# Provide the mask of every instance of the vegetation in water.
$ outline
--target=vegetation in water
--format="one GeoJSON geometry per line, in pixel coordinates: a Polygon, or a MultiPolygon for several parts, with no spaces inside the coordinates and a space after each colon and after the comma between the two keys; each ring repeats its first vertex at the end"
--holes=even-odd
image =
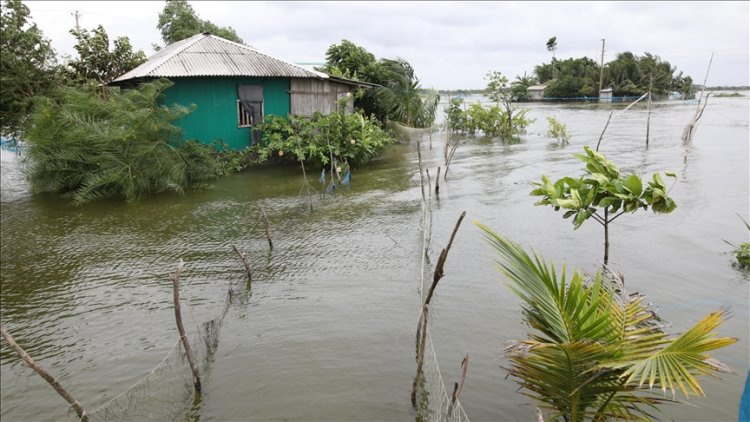
{"type": "MultiPolygon", "coordinates": [[[[603,264],[607,266],[609,255],[609,225],[625,213],[633,213],[640,209],[647,210],[650,206],[654,213],[671,213],[676,207],[674,200],[668,196],[668,190],[658,172],[653,174],[652,179],[645,188],[640,176],[633,174],[623,177],[617,167],[603,155],[584,146],[585,154],[575,154],[584,162],[586,174],[577,179],[565,177],[553,182],[543,174],[541,182],[532,183],[538,188],[532,190],[531,195],[542,197],[535,205],[551,205],[556,210],[565,209],[564,218],[571,218],[575,229],[579,228],[589,218],[601,224],[604,230],[604,253],[603,264]]],[[[677,177],[672,173],[664,173],[670,177],[677,177]]]]}
{"type": "Polygon", "coordinates": [[[625,294],[622,284],[608,280],[599,272],[588,280],[578,270],[569,275],[565,268],[560,272],[535,253],[530,255],[521,247],[480,224],[486,238],[498,254],[500,269],[509,281],[509,288],[521,298],[526,323],[534,330],[526,340],[515,340],[504,350],[512,365],[507,370],[534,404],[543,410],[544,420],[584,421],[627,420],[649,420],[654,417],[650,412],[659,404],[671,401],[661,392],[678,390],[687,397],[705,395],[697,376],[732,371],[729,367],[711,358],[708,352],[733,344],[737,339],[717,336],[715,329],[729,317],[726,309],[720,309],[706,316],[691,328],[679,335],[672,335],[664,331],[665,325],[641,294],[625,294]]]}
{"type": "Polygon", "coordinates": [[[112,198],[133,201],[147,195],[164,191],[182,192],[188,188],[202,187],[211,179],[222,174],[222,170],[209,147],[197,143],[179,141],[180,130],[171,123],[190,112],[187,108],[177,106],[167,107],[159,104],[158,99],[172,82],[161,80],[140,85],[137,89],[122,92],[112,87],[105,97],[100,91],[68,87],[62,89],[59,99],[42,98],[30,120],[26,138],[29,144],[28,155],[28,176],[34,191],[51,191],[69,194],[77,205],[99,199],[112,198]]]}
{"type": "Polygon", "coordinates": [[[555,139],[562,143],[569,144],[571,136],[567,131],[566,125],[562,123],[557,120],[552,116],[548,116],[547,120],[549,124],[549,130],[548,128],[547,136],[555,139]]]}
{"type": "Polygon", "coordinates": [[[332,159],[338,162],[359,165],[369,161],[395,140],[382,130],[374,117],[368,118],[359,113],[351,114],[345,112],[346,98],[342,98],[339,103],[339,111],[328,115],[317,113],[310,119],[296,116],[267,116],[258,128],[262,133],[262,138],[260,143],[250,148],[260,162],[276,157],[289,160],[310,162],[319,166],[328,165],[332,159]]]}
{"type": "Polygon", "coordinates": [[[600,77],[603,76],[603,87],[612,87],[614,96],[639,96],[649,91],[652,76],[653,78],[652,92],[658,96],[665,96],[671,92],[678,92],[689,98],[694,92],[691,76],[683,76],[682,72],[675,74],[676,68],[658,56],[647,52],[641,57],[629,52],[618,53],[616,59],[607,63],[602,76],[599,64],[590,58],[586,57],[557,60],[536,66],[534,72],[539,83],[548,84],[543,96],[551,98],[597,97],[600,77]]]}
{"type": "MultiPolygon", "coordinates": [[[[733,265],[741,269],[750,269],[750,242],[744,242],[737,246],[728,241],[724,240],[724,242],[735,248],[733,254],[736,260],[736,261],[733,265]]],[[[743,222],[746,228],[750,231],[750,224],[745,219],[740,216],[740,218],[743,222]]]]}

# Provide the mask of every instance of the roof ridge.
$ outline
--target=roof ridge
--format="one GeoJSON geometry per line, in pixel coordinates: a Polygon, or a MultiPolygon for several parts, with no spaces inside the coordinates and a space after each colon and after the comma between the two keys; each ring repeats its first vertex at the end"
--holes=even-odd
{"type": "Polygon", "coordinates": [[[129,79],[131,73],[143,72],[147,74],[157,69],[173,58],[178,54],[199,41],[204,34],[201,33],[166,46],[162,49],[156,52],[143,63],[120,76],[114,79],[113,82],[129,79]],[[164,57],[154,58],[160,54],[164,57]],[[172,49],[168,53],[164,51],[169,49],[172,49]]]}
{"type": "Polygon", "coordinates": [[[319,78],[324,78],[328,76],[320,76],[319,72],[313,72],[299,66],[293,63],[282,60],[264,53],[252,47],[229,40],[209,33],[207,36],[226,43],[242,48],[247,49],[255,53],[268,58],[291,66],[301,70],[306,73],[310,73],[319,78]]]}

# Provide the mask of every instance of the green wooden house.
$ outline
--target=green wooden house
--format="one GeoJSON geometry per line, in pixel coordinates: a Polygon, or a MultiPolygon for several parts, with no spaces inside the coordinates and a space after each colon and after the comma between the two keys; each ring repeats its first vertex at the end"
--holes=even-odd
{"type": "Polygon", "coordinates": [[[141,65],[115,79],[111,84],[126,87],[157,78],[167,78],[175,84],[165,92],[165,104],[196,105],[194,111],[175,123],[181,127],[184,140],[196,140],[208,144],[221,139],[230,149],[243,149],[258,141],[258,134],[252,127],[267,115],[291,115],[312,116],[316,111],[325,114],[335,111],[338,99],[348,95],[350,112],[353,108],[353,93],[357,87],[367,87],[373,85],[330,76],[304,68],[266,55],[252,48],[206,33],[202,33],[170,45],[159,51],[141,65]]]}

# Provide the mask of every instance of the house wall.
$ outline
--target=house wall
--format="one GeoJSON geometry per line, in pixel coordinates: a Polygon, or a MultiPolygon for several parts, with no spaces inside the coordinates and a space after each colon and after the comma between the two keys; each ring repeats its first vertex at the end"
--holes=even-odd
{"type": "Polygon", "coordinates": [[[336,82],[325,80],[293,78],[290,83],[291,105],[291,114],[302,116],[312,116],[316,111],[326,115],[336,111],[337,103],[339,96],[351,93],[347,106],[347,112],[353,112],[353,99],[354,87],[336,82]]]}
{"type": "Polygon", "coordinates": [[[194,104],[198,108],[175,123],[183,130],[182,139],[187,140],[197,140],[208,145],[215,140],[221,140],[234,150],[244,149],[250,145],[251,128],[238,126],[237,102],[239,85],[262,85],[264,93],[264,114],[285,116],[290,113],[290,78],[219,77],[191,77],[189,78],[170,78],[175,84],[165,92],[165,104],[171,105],[175,103],[187,106],[194,104]]]}

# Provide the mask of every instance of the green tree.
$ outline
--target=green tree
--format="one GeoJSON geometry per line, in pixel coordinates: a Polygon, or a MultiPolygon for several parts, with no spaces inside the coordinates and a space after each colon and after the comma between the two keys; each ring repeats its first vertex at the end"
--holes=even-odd
{"type": "Polygon", "coordinates": [[[160,31],[165,44],[168,45],[204,32],[208,32],[212,34],[240,44],[244,44],[244,42],[238,35],[234,29],[230,27],[221,27],[207,20],[202,20],[197,14],[190,4],[185,0],[167,0],[164,8],[159,15],[157,27],[160,31]]]}
{"type": "Polygon", "coordinates": [[[0,133],[15,136],[22,135],[25,120],[33,108],[33,96],[48,95],[58,84],[59,79],[54,51],[40,29],[31,20],[30,9],[19,0],[7,0],[3,6],[0,18],[0,133]]]}
{"type": "MultiPolygon", "coordinates": [[[[530,195],[543,197],[534,205],[552,205],[556,210],[565,209],[564,219],[572,217],[575,230],[591,217],[604,228],[604,253],[603,264],[608,266],[609,252],[609,224],[626,213],[633,213],[640,209],[647,210],[650,206],[654,213],[671,213],[676,207],[674,200],[668,196],[668,190],[658,172],[653,174],[651,182],[644,188],[642,179],[636,173],[623,178],[618,168],[603,155],[584,146],[585,154],[575,154],[585,165],[586,174],[578,179],[564,177],[554,182],[542,175],[542,181],[533,183],[539,187],[532,191],[530,195]]],[[[676,177],[673,173],[666,173],[667,176],[676,177]]]]}
{"type": "Polygon", "coordinates": [[[552,60],[554,63],[555,57],[555,52],[557,48],[557,41],[556,36],[553,36],[547,41],[546,46],[547,50],[551,52],[552,52],[552,60]]]}
{"type": "Polygon", "coordinates": [[[326,52],[326,64],[316,70],[330,74],[343,77],[377,84],[384,85],[388,82],[388,73],[382,63],[377,60],[375,56],[363,47],[359,46],[348,40],[343,39],[340,44],[334,44],[330,46],[326,52]]]}
{"type": "Polygon", "coordinates": [[[500,133],[504,138],[509,138],[520,133],[524,132],[526,127],[531,121],[525,118],[526,110],[518,110],[512,105],[513,95],[512,91],[508,85],[508,79],[501,72],[495,71],[491,71],[484,77],[488,82],[487,86],[485,90],[485,94],[491,101],[495,102],[497,107],[502,107],[504,115],[502,119],[502,127],[500,133]]]}
{"type": "Polygon", "coordinates": [[[79,57],[67,64],[72,68],[72,76],[79,81],[94,81],[99,84],[105,85],[121,75],[136,67],[146,61],[146,55],[141,49],[134,53],[128,37],[118,37],[114,42],[114,47],[110,52],[110,44],[108,35],[104,27],[100,25],[91,32],[84,29],[80,31],[73,30],[69,31],[77,40],[75,47],[79,57]]]}
{"type": "Polygon", "coordinates": [[[381,62],[387,73],[387,81],[384,86],[372,88],[369,92],[377,106],[385,111],[389,119],[399,122],[407,126],[424,128],[429,127],[434,123],[439,97],[435,91],[423,96],[419,79],[410,63],[401,57],[396,59],[382,59],[381,62]]]}
{"type": "Polygon", "coordinates": [[[530,98],[528,91],[529,87],[535,84],[534,78],[526,75],[525,71],[523,76],[517,75],[515,81],[511,82],[511,90],[512,96],[514,101],[528,101],[530,98]]]}
{"type": "Polygon", "coordinates": [[[663,60],[658,56],[647,52],[641,57],[629,52],[618,53],[616,60],[610,61],[605,69],[604,80],[605,84],[612,87],[615,96],[639,96],[647,92],[653,77],[653,94],[658,95],[665,95],[673,91],[678,91],[690,97],[692,90],[692,78],[682,76],[682,72],[675,76],[676,68],[667,61],[663,60]]]}
{"type": "Polygon", "coordinates": [[[708,315],[681,335],[671,335],[663,330],[665,325],[641,294],[627,294],[622,283],[606,281],[600,271],[589,281],[578,270],[569,275],[565,268],[560,272],[535,253],[529,255],[525,249],[478,223],[490,244],[498,252],[500,269],[509,281],[509,288],[521,298],[525,322],[534,330],[526,340],[515,340],[504,350],[512,365],[507,370],[520,386],[522,393],[534,401],[534,405],[542,409],[545,420],[563,420],[568,422],[622,420],[649,420],[654,417],[649,412],[659,404],[669,401],[662,391],[679,389],[686,397],[705,395],[696,376],[732,371],[727,366],[711,358],[708,352],[733,344],[737,339],[717,336],[715,329],[728,318],[727,310],[721,309],[708,315]]]}

